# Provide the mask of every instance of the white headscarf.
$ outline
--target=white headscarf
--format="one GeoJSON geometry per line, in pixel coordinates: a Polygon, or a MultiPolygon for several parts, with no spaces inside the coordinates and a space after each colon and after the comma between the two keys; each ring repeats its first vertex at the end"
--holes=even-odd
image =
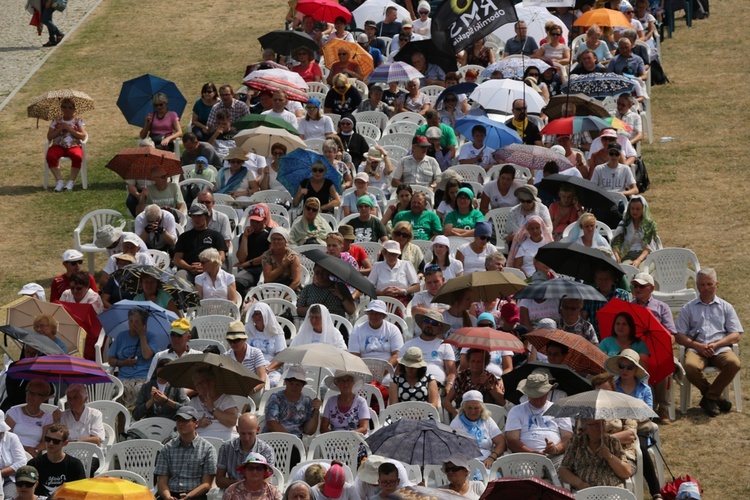
{"type": "Polygon", "coordinates": [[[315,343],[326,343],[335,347],[347,350],[346,345],[340,332],[334,327],[330,313],[324,305],[320,304],[316,304],[308,309],[305,319],[289,347],[293,347],[315,343]],[[322,318],[322,332],[319,334],[315,332],[311,324],[310,317],[310,313],[313,307],[319,307],[322,318]]]}
{"type": "Polygon", "coordinates": [[[254,322],[248,321],[246,325],[246,332],[249,338],[258,336],[270,339],[277,335],[284,336],[283,328],[279,323],[270,307],[265,303],[261,302],[257,302],[249,309],[249,318],[256,312],[261,312],[265,326],[263,332],[256,330],[254,322]]]}

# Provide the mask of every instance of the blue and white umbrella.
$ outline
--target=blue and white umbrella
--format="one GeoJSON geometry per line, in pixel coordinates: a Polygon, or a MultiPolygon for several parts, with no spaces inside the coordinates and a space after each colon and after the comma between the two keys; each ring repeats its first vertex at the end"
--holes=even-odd
{"type": "Polygon", "coordinates": [[[492,73],[496,71],[501,71],[504,78],[517,79],[522,79],[524,72],[530,67],[536,67],[541,74],[552,66],[540,59],[534,59],[524,56],[500,60],[487,66],[480,74],[479,76],[487,79],[491,77],[492,73]]]}
{"type": "Polygon", "coordinates": [[[333,183],[336,190],[340,193],[342,192],[341,184],[342,180],[342,175],[324,156],[310,150],[304,149],[297,149],[279,159],[279,167],[277,176],[277,180],[286,188],[288,192],[293,194],[297,192],[303,180],[310,179],[312,175],[311,170],[312,165],[320,160],[326,167],[325,178],[330,179],[333,183]]]}
{"type": "Polygon", "coordinates": [[[169,334],[172,321],[178,319],[176,314],[161,307],[149,301],[143,301],[123,300],[114,304],[107,310],[100,314],[98,318],[106,334],[112,338],[122,334],[128,334],[129,330],[128,319],[128,314],[131,309],[138,308],[145,309],[148,313],[148,318],[146,326],[147,331],[155,333],[157,341],[157,350],[163,350],[168,347],[170,340],[169,334]]]}

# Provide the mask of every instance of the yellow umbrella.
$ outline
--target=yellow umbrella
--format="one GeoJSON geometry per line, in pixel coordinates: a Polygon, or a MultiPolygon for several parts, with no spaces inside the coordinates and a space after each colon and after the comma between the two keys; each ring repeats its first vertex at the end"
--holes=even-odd
{"type": "Polygon", "coordinates": [[[61,305],[42,301],[32,297],[24,296],[0,308],[0,323],[27,329],[33,331],[33,319],[40,314],[49,314],[59,323],[57,337],[62,340],[71,356],[82,357],[87,334],[85,330],[79,326],[73,318],[61,305]]]}
{"type": "Polygon", "coordinates": [[[110,477],[97,477],[93,478],[67,482],[57,489],[54,495],[55,500],[82,500],[86,499],[95,500],[152,500],[155,498],[152,492],[146,487],[127,480],[110,477]]]}
{"type": "Polygon", "coordinates": [[[338,53],[339,49],[343,48],[351,54],[350,61],[358,63],[363,77],[366,79],[373,70],[374,66],[372,56],[363,48],[359,44],[338,39],[334,39],[323,46],[323,51],[326,68],[331,69],[334,63],[339,62],[338,53]]]}

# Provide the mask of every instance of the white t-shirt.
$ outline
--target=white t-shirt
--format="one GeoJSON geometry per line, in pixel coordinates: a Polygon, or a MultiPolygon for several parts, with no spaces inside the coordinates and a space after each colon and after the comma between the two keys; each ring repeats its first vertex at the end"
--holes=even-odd
{"type": "Polygon", "coordinates": [[[356,326],[355,326],[349,337],[349,351],[358,354],[363,358],[375,358],[387,361],[391,358],[391,353],[396,352],[403,346],[403,337],[400,331],[395,324],[384,321],[381,327],[377,331],[370,326],[369,321],[366,321],[356,326]]]}
{"type": "Polygon", "coordinates": [[[523,444],[532,450],[541,451],[546,447],[545,439],[555,444],[561,443],[561,431],[572,432],[572,426],[569,418],[556,418],[543,415],[552,405],[548,400],[542,409],[533,408],[528,402],[512,407],[508,414],[505,427],[506,434],[508,431],[521,430],[520,439],[523,444]]]}
{"type": "MultiPolygon", "coordinates": [[[[153,356],[151,365],[147,376],[147,380],[151,380],[156,369],[156,367],[160,359],[166,358],[167,359],[174,360],[179,358],[177,354],[170,348],[165,350],[160,351],[153,356]]],[[[193,349],[188,346],[187,350],[183,354],[183,356],[187,354],[202,354],[202,351],[193,349]]]]}
{"type": "Polygon", "coordinates": [[[536,243],[529,238],[528,238],[519,245],[516,255],[516,258],[523,257],[521,268],[527,276],[531,276],[535,271],[533,261],[537,253],[538,249],[547,244],[543,239],[536,243]]]}
{"type": "Polygon", "coordinates": [[[46,412],[38,418],[31,417],[25,414],[20,406],[9,408],[6,415],[14,421],[15,425],[12,432],[18,436],[23,446],[32,447],[38,446],[43,437],[43,427],[53,424],[53,416],[51,412],[46,412]]]}
{"type": "Polygon", "coordinates": [[[620,192],[624,191],[636,183],[634,176],[630,167],[626,165],[620,164],[615,168],[611,168],[606,164],[601,164],[596,167],[592,175],[591,181],[607,191],[615,191],[620,192]]]}
{"type": "Polygon", "coordinates": [[[205,272],[195,277],[195,284],[201,286],[203,291],[203,299],[210,299],[214,298],[227,299],[228,295],[228,286],[234,283],[235,279],[234,275],[227,272],[220,268],[216,277],[215,283],[213,283],[209,275],[205,272]]]}
{"type": "Polygon", "coordinates": [[[332,119],[328,116],[323,115],[320,120],[307,119],[306,116],[299,120],[297,128],[299,134],[304,136],[304,140],[313,139],[325,139],[327,134],[335,133],[332,119]]]}
{"type": "Polygon", "coordinates": [[[494,164],[494,160],[492,156],[494,149],[485,146],[479,149],[475,148],[472,142],[468,142],[461,147],[458,159],[463,160],[477,157],[481,149],[482,155],[480,162],[478,164],[485,168],[489,167],[490,165],[494,164]]]}
{"type": "MultiPolygon", "coordinates": [[[[154,265],[153,259],[149,253],[143,252],[137,252],[135,256],[136,263],[140,265],[154,265]]],[[[117,266],[115,257],[113,255],[108,258],[107,263],[103,271],[108,274],[111,275],[117,270],[117,266]]]]}
{"type": "Polygon", "coordinates": [[[448,304],[432,303],[434,296],[428,290],[424,290],[414,294],[411,304],[412,308],[419,306],[431,309],[446,309],[450,306],[448,304]]]}
{"type": "Polygon", "coordinates": [[[398,286],[402,288],[407,288],[412,285],[419,282],[419,279],[412,263],[408,261],[399,260],[393,268],[392,268],[384,261],[374,263],[373,267],[367,279],[376,286],[376,288],[381,290],[387,286],[398,286]]]}
{"type": "Polygon", "coordinates": [[[263,112],[260,114],[266,115],[273,116],[281,119],[289,123],[295,127],[298,125],[298,121],[296,115],[292,112],[285,110],[280,113],[275,112],[271,109],[263,112]]]}
{"type": "Polygon", "coordinates": [[[485,261],[487,256],[497,252],[497,248],[488,242],[483,252],[479,253],[480,254],[474,252],[471,247],[471,243],[467,243],[458,247],[457,251],[460,251],[464,258],[463,263],[465,275],[477,271],[485,271],[485,261]]]}
{"type": "Polygon", "coordinates": [[[529,318],[533,327],[535,327],[539,321],[544,318],[551,318],[556,320],[559,316],[559,300],[555,299],[546,299],[543,303],[538,303],[532,299],[520,299],[518,302],[519,311],[522,308],[526,308],[528,312],[529,318]]]}
{"type": "Polygon", "coordinates": [[[490,200],[490,208],[492,209],[506,207],[512,207],[518,205],[518,200],[514,194],[515,190],[523,186],[522,182],[514,180],[506,195],[501,194],[497,185],[497,180],[491,180],[483,185],[483,194],[487,196],[490,200]]]}
{"type": "MultiPolygon", "coordinates": [[[[195,396],[187,404],[197,410],[201,418],[207,418],[213,420],[209,426],[197,429],[197,433],[202,437],[216,437],[227,441],[238,436],[234,425],[230,427],[224,425],[215,417],[211,415],[200,400],[199,396],[195,396]]],[[[230,408],[237,408],[237,404],[231,396],[223,394],[214,402],[214,408],[220,410],[226,410],[230,408]]]]}
{"type": "Polygon", "coordinates": [[[444,344],[442,340],[437,338],[431,341],[425,341],[420,337],[416,337],[403,345],[399,353],[399,357],[402,357],[406,352],[408,348],[413,346],[418,347],[422,350],[424,361],[428,364],[427,369],[427,373],[432,375],[440,385],[445,383],[446,376],[444,362],[447,361],[456,361],[455,352],[452,346],[444,344]]]}
{"type": "Polygon", "coordinates": [[[412,22],[413,32],[421,36],[426,39],[431,38],[431,27],[432,19],[428,17],[426,21],[422,22],[420,18],[412,22]]]}
{"type": "MultiPolygon", "coordinates": [[[[477,422],[482,430],[482,440],[478,443],[481,453],[480,457],[471,457],[483,460],[489,456],[493,449],[492,440],[496,437],[503,434],[502,433],[495,421],[491,417],[477,422]]],[[[450,423],[450,426],[457,429],[463,430],[468,432],[468,428],[463,423],[459,417],[455,417],[450,423]]]]}

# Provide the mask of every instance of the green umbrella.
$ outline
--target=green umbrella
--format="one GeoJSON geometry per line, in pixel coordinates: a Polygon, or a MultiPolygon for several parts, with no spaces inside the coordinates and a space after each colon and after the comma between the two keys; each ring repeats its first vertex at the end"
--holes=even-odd
{"type": "Polygon", "coordinates": [[[251,129],[263,125],[268,127],[284,129],[295,135],[299,135],[299,133],[293,125],[280,118],[267,115],[248,114],[233,123],[233,127],[238,130],[251,129]]]}

